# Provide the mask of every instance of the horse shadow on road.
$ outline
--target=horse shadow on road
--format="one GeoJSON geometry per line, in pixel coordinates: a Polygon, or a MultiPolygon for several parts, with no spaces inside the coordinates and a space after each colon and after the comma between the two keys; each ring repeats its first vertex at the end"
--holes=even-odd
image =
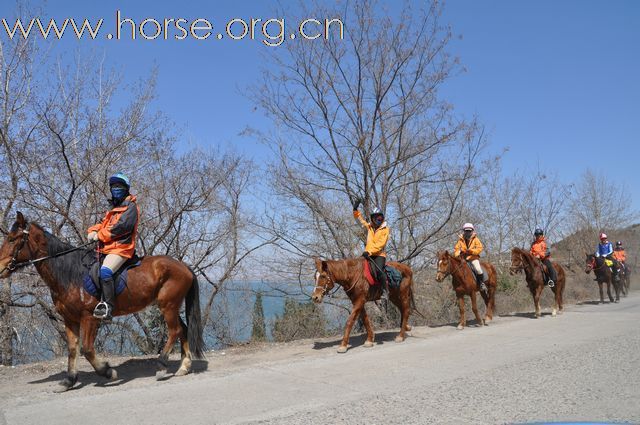
{"type": "MultiPolygon", "coordinates": [[[[393,342],[399,331],[389,331],[376,332],[374,342],[375,345],[381,345],[387,343],[393,342]]],[[[342,337],[337,338],[337,339],[329,341],[315,341],[312,348],[315,350],[321,350],[327,348],[336,347],[340,345],[342,341],[342,337]]],[[[352,335],[349,340],[349,344],[350,348],[362,346],[366,340],[366,332],[358,335],[352,335]]]]}
{"type": "MultiPolygon", "coordinates": [[[[118,379],[113,381],[98,375],[93,371],[78,371],[78,383],[70,390],[77,390],[89,385],[93,385],[97,387],[109,387],[120,386],[136,379],[155,377],[158,369],[158,363],[156,359],[148,358],[150,359],[129,359],[118,365],[110,364],[117,371],[118,379]]],[[[61,382],[66,376],[66,371],[61,371],[41,379],[28,382],[30,384],[39,384],[53,382],[61,382]]],[[[192,373],[200,373],[208,370],[208,362],[205,360],[192,360],[192,373]]],[[[174,377],[173,373],[180,367],[180,360],[168,360],[167,367],[169,372],[164,380],[170,379],[174,377]]]]}

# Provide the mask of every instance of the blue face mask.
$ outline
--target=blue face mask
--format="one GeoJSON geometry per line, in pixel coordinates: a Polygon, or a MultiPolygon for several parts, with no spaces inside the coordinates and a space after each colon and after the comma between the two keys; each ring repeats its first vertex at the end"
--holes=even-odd
{"type": "Polygon", "coordinates": [[[123,201],[126,197],[128,193],[127,189],[125,188],[117,187],[113,187],[109,190],[111,191],[112,199],[115,204],[118,204],[123,201]]]}
{"type": "Polygon", "coordinates": [[[374,224],[379,227],[384,221],[384,217],[380,216],[378,216],[374,218],[374,224]]]}

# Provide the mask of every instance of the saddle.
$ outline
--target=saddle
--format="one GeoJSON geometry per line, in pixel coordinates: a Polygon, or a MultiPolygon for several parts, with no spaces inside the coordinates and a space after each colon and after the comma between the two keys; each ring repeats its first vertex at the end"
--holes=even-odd
{"type": "MultiPolygon", "coordinates": [[[[386,264],[384,270],[387,276],[387,283],[390,288],[399,288],[402,280],[402,274],[396,269],[386,264]]],[[[377,271],[374,266],[369,265],[371,260],[365,260],[364,273],[365,277],[369,283],[370,286],[380,285],[380,282],[376,279],[377,273],[372,273],[372,268],[377,271]]]]}
{"type": "Polygon", "coordinates": [[[538,263],[541,269],[543,276],[544,282],[549,282],[550,278],[550,274],[548,268],[543,262],[541,259],[537,258],[538,263]]]}
{"type": "Polygon", "coordinates": [[[483,273],[481,277],[481,275],[476,274],[476,273],[471,263],[471,261],[466,261],[466,263],[469,268],[473,274],[475,278],[478,285],[480,285],[483,281],[482,282],[482,277],[483,275],[484,277],[484,283],[486,284],[489,276],[484,266],[480,262],[481,269],[483,273]]]}
{"type": "MultiPolygon", "coordinates": [[[[101,254],[100,261],[96,260],[90,265],[88,271],[83,280],[83,286],[86,292],[100,300],[102,291],[99,276],[103,257],[101,254]]],[[[140,265],[143,257],[139,257],[134,252],[134,256],[123,264],[113,276],[116,296],[123,292],[127,285],[128,270],[136,267],[140,265]]]]}

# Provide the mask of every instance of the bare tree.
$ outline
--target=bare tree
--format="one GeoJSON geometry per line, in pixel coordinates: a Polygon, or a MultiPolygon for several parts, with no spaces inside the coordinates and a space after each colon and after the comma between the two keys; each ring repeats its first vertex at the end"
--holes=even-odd
{"type": "Polygon", "coordinates": [[[441,6],[435,2],[426,4],[426,10],[414,11],[407,6],[397,20],[377,12],[377,2],[357,1],[347,5],[345,10],[314,10],[328,16],[344,15],[345,40],[332,37],[324,41],[288,43],[285,56],[275,57],[276,64],[265,71],[264,85],[253,90],[262,107],[278,126],[278,134],[264,138],[276,155],[267,172],[277,197],[269,209],[275,212],[272,222],[263,227],[279,238],[279,245],[288,258],[282,268],[291,272],[286,278],[292,278],[309,256],[348,257],[360,252],[364,235],[351,216],[351,200],[361,197],[366,215],[377,205],[385,210],[393,231],[389,249],[393,257],[422,268],[436,241],[450,234],[446,227],[457,214],[463,189],[479,172],[476,168],[485,139],[481,127],[475,120],[466,121],[454,115],[451,105],[439,98],[438,89],[457,69],[457,63],[445,51],[452,33],[439,22],[441,6]]]}

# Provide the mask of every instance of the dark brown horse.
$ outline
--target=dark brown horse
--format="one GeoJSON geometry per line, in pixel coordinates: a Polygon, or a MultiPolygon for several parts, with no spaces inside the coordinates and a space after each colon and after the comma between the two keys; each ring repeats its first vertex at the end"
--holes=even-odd
{"type": "MultiPolygon", "coordinates": [[[[510,274],[514,275],[524,270],[526,280],[530,291],[532,295],[535,307],[535,317],[539,318],[541,314],[540,298],[545,285],[545,281],[542,262],[536,258],[527,251],[517,247],[512,249],[511,260],[510,274]]],[[[557,280],[552,290],[554,294],[554,306],[552,312],[553,318],[559,313],[563,313],[563,295],[566,279],[564,269],[557,262],[551,262],[556,271],[557,276],[557,280]]]]}
{"type": "Polygon", "coordinates": [[[621,263],[621,266],[619,274],[620,278],[620,289],[624,297],[628,296],[630,290],[631,272],[630,268],[624,263],[621,263]]]}
{"type": "Polygon", "coordinates": [[[452,285],[458,302],[460,313],[459,323],[456,329],[461,330],[466,326],[465,306],[464,295],[469,296],[471,300],[472,309],[479,327],[487,324],[492,320],[495,307],[495,296],[497,285],[497,275],[494,266],[486,262],[481,262],[482,267],[488,273],[487,292],[481,291],[480,293],[485,303],[486,308],[484,321],[480,316],[477,308],[476,293],[479,290],[475,274],[471,269],[464,259],[453,257],[448,251],[438,252],[438,259],[436,280],[441,283],[448,275],[452,275],[452,285]]]}
{"type": "MultiPolygon", "coordinates": [[[[36,224],[27,222],[19,211],[16,220],[0,249],[0,278],[6,278],[14,271],[33,262],[39,274],[50,289],[53,302],[57,311],[64,319],[69,352],[67,376],[61,383],[61,391],[69,389],[77,382],[77,361],[79,341],[81,337],[84,356],[94,368],[97,374],[112,380],[117,379],[117,373],[109,364],[96,356],[94,343],[100,321],[93,317],[93,311],[98,301],[83,289],[82,279],[88,270],[82,261],[96,256],[94,252],[73,247],[61,241],[36,224]]],[[[150,256],[144,258],[139,266],[129,270],[127,288],[117,297],[114,315],[118,316],[134,313],[155,302],[164,316],[168,329],[168,338],[159,358],[159,370],[157,375],[159,379],[165,376],[168,357],[177,339],[181,341],[182,361],[176,375],[185,375],[191,371],[191,358],[202,358],[204,349],[200,314],[198,282],[193,272],[185,264],[166,256],[150,256]],[[186,325],[180,317],[179,313],[183,300],[186,305],[186,325]]]]}
{"type": "Polygon", "coordinates": [[[585,271],[588,275],[592,270],[599,286],[600,299],[600,303],[604,303],[603,283],[606,283],[607,287],[607,292],[610,302],[619,302],[620,298],[620,289],[621,283],[614,280],[612,271],[606,263],[604,258],[595,256],[594,254],[586,254],[586,260],[585,271]],[[616,296],[614,301],[611,290],[611,285],[613,285],[616,296]]]}
{"type": "MultiPolygon", "coordinates": [[[[382,292],[380,285],[370,286],[364,275],[364,259],[326,260],[316,259],[315,287],[312,296],[312,300],[317,303],[322,302],[323,297],[337,284],[342,286],[353,305],[352,311],[347,320],[342,341],[337,353],[343,353],[347,351],[350,333],[353,326],[358,317],[362,318],[367,334],[365,347],[372,347],[374,340],[374,331],[365,308],[365,302],[380,299],[382,292]]],[[[389,300],[397,306],[401,313],[401,326],[399,334],[394,338],[397,343],[405,340],[406,334],[411,328],[408,323],[413,301],[412,281],[412,272],[409,266],[395,262],[390,262],[386,264],[393,267],[402,273],[402,279],[399,288],[389,287],[389,300]]]]}

